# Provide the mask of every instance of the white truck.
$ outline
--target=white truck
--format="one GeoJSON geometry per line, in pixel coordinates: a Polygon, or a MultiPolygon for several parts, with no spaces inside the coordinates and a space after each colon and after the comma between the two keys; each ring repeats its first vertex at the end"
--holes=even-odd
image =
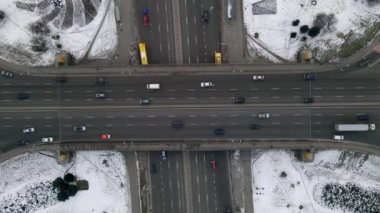
{"type": "Polygon", "coordinates": [[[338,131],[367,131],[372,130],[370,131],[376,130],[376,128],[375,124],[335,124],[335,130],[338,131]]]}
{"type": "Polygon", "coordinates": [[[159,90],[160,88],[160,84],[158,83],[149,83],[151,84],[147,84],[146,87],[147,90],[159,90]]]}

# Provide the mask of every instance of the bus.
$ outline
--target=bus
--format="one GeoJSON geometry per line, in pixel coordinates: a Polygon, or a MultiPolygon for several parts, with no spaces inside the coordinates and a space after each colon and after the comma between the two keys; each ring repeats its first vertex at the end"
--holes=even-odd
{"type": "Polygon", "coordinates": [[[148,60],[147,56],[146,47],[145,43],[141,42],[139,44],[139,48],[141,63],[142,65],[146,65],[148,64],[148,60]]]}
{"type": "Polygon", "coordinates": [[[215,64],[221,64],[222,62],[222,54],[219,52],[215,52],[215,64]]]}

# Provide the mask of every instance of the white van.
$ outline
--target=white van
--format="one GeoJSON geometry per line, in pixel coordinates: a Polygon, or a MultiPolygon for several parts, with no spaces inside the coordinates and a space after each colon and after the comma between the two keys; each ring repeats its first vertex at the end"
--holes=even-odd
{"type": "Polygon", "coordinates": [[[162,151],[161,154],[160,158],[163,160],[166,160],[167,156],[166,151],[162,151]]]}
{"type": "Polygon", "coordinates": [[[336,140],[340,141],[343,140],[344,140],[344,136],[342,135],[333,135],[333,139],[336,140]]]}
{"type": "Polygon", "coordinates": [[[160,84],[158,83],[149,83],[151,84],[147,84],[146,87],[147,90],[159,90],[160,88],[160,84]]]}

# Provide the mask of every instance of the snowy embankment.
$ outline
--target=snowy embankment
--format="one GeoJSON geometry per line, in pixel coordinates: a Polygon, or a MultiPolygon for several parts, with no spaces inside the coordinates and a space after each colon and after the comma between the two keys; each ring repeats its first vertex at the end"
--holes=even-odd
{"type": "Polygon", "coordinates": [[[314,161],[310,163],[300,162],[291,151],[263,151],[255,153],[252,160],[253,192],[253,199],[255,212],[274,212],[278,213],[287,212],[304,212],[333,213],[354,212],[355,208],[359,212],[380,212],[380,157],[351,152],[335,151],[322,151],[316,153],[314,161]]]}
{"type": "Polygon", "coordinates": [[[118,41],[116,23],[114,13],[114,0],[92,1],[83,0],[73,1],[51,1],[31,0],[27,1],[17,0],[1,0],[0,11],[3,15],[0,18],[0,58],[14,63],[32,66],[49,65],[54,64],[56,52],[65,51],[71,54],[76,60],[80,60],[86,56],[90,59],[104,59],[113,57],[115,55],[118,41]],[[31,25],[39,26],[32,30],[31,25]]]}
{"type": "Polygon", "coordinates": [[[77,152],[72,161],[66,165],[57,164],[55,158],[49,152],[39,153],[26,154],[16,157],[0,164],[0,213],[17,213],[34,212],[57,213],[78,212],[85,213],[96,212],[119,213],[131,213],[129,181],[126,169],[126,164],[122,155],[116,152],[77,152]],[[74,196],[63,202],[57,201],[57,195],[52,188],[52,181],[58,177],[63,177],[65,172],[69,172],[75,175],[79,179],[89,181],[89,189],[84,191],[80,191],[74,196]]]}
{"type": "Polygon", "coordinates": [[[334,58],[329,55],[334,55],[339,49],[344,42],[349,42],[363,35],[364,31],[380,20],[380,2],[374,6],[369,6],[366,0],[361,1],[353,0],[307,0],[243,0],[244,22],[247,30],[249,47],[251,54],[263,56],[273,61],[278,62],[278,57],[274,57],[272,53],[281,58],[291,61],[295,61],[299,50],[304,48],[311,49],[317,60],[331,60],[334,58]],[[320,33],[312,38],[308,33],[311,28],[316,25],[320,26],[320,33]],[[317,14],[326,14],[322,16],[316,21],[317,14]],[[300,27],[307,25],[302,34],[300,27]],[[296,26],[292,25],[295,20],[299,20],[296,26]],[[296,33],[293,38],[291,38],[291,33],[296,33]]]}

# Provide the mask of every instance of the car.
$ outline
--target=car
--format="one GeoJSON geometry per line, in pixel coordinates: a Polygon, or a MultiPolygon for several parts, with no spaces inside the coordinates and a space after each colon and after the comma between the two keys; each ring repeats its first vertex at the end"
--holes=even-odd
{"type": "Polygon", "coordinates": [[[216,128],[218,129],[214,129],[214,135],[220,135],[220,136],[225,134],[225,132],[223,128],[216,128]]]}
{"type": "Polygon", "coordinates": [[[359,67],[363,68],[369,65],[370,64],[370,60],[368,59],[364,59],[359,63],[359,67]]]}
{"type": "Polygon", "coordinates": [[[31,142],[29,140],[23,139],[24,140],[20,140],[19,143],[21,145],[27,145],[31,142]]]}
{"type": "Polygon", "coordinates": [[[141,98],[140,101],[140,105],[149,105],[151,101],[149,100],[151,99],[145,98],[141,98]]]}
{"type": "Polygon", "coordinates": [[[216,160],[212,160],[210,161],[211,167],[214,171],[215,170],[217,169],[217,165],[216,160]]]}
{"type": "Polygon", "coordinates": [[[56,83],[66,83],[68,81],[66,77],[59,76],[55,78],[56,83]]]}
{"type": "Polygon", "coordinates": [[[258,116],[259,119],[266,119],[270,118],[270,114],[268,113],[259,113],[258,116]]]}
{"type": "Polygon", "coordinates": [[[96,77],[95,80],[95,84],[100,85],[105,85],[107,83],[107,79],[103,77],[96,77]]]}
{"type": "Polygon", "coordinates": [[[2,70],[1,73],[2,76],[6,78],[13,78],[15,75],[13,72],[9,71],[2,70]]]}
{"type": "Polygon", "coordinates": [[[316,75],[313,73],[307,73],[309,74],[304,74],[303,78],[304,80],[309,81],[316,80],[316,75]]]}
{"type": "Polygon", "coordinates": [[[101,134],[101,139],[103,140],[107,140],[111,139],[111,134],[106,133],[102,133],[104,134],[101,134]]]}
{"type": "Polygon", "coordinates": [[[212,87],[215,85],[211,82],[201,82],[201,84],[200,84],[202,88],[207,88],[212,87]]]}
{"type": "Polygon", "coordinates": [[[143,10],[143,15],[148,15],[149,11],[149,10],[146,6],[143,10]]]}
{"type": "Polygon", "coordinates": [[[156,165],[155,164],[151,164],[150,169],[150,173],[152,174],[156,174],[157,172],[156,165]]]}
{"type": "Polygon", "coordinates": [[[75,132],[85,132],[87,130],[86,126],[74,126],[73,129],[75,132]]]}
{"type": "Polygon", "coordinates": [[[18,93],[17,95],[17,99],[22,100],[26,100],[30,98],[30,94],[28,93],[18,93]]]}
{"type": "Polygon", "coordinates": [[[30,128],[25,128],[21,131],[25,134],[31,133],[35,132],[35,128],[34,127],[28,127],[30,128]]]}
{"type": "Polygon", "coordinates": [[[336,140],[340,141],[343,140],[344,140],[344,136],[342,135],[333,135],[333,139],[336,140]]]}
{"type": "Polygon", "coordinates": [[[143,18],[143,25],[144,27],[148,27],[149,25],[149,16],[148,15],[144,15],[143,18]]]}
{"type": "Polygon", "coordinates": [[[96,93],[96,98],[99,99],[106,99],[106,93],[102,92],[98,92],[100,93],[96,93]]]}
{"type": "Polygon", "coordinates": [[[40,140],[44,143],[53,142],[54,141],[53,137],[45,137],[40,140]]]}
{"type": "Polygon", "coordinates": [[[208,10],[203,10],[202,13],[202,19],[203,23],[207,23],[209,20],[209,14],[208,10]]]}
{"type": "Polygon", "coordinates": [[[161,153],[160,157],[162,160],[166,160],[167,159],[167,155],[166,151],[161,151],[161,153]]]}
{"type": "Polygon", "coordinates": [[[232,213],[232,209],[230,207],[226,207],[225,209],[225,213],[232,213]]]}
{"type": "Polygon", "coordinates": [[[254,80],[264,80],[264,75],[253,75],[252,78],[254,80]]]}
{"type": "Polygon", "coordinates": [[[363,121],[368,121],[369,119],[369,115],[367,114],[362,114],[358,115],[358,120],[363,121]]]}
{"type": "Polygon", "coordinates": [[[235,97],[233,100],[234,103],[237,104],[241,104],[245,103],[245,98],[243,97],[235,97]]]}
{"type": "Polygon", "coordinates": [[[249,125],[250,129],[260,129],[261,127],[261,125],[256,123],[252,124],[249,125]]]}
{"type": "Polygon", "coordinates": [[[173,121],[172,124],[172,128],[182,128],[183,126],[184,125],[182,120],[175,120],[177,121],[173,121]]]}
{"type": "Polygon", "coordinates": [[[312,99],[314,98],[308,97],[303,99],[303,103],[313,103],[314,100],[312,99]]]}

